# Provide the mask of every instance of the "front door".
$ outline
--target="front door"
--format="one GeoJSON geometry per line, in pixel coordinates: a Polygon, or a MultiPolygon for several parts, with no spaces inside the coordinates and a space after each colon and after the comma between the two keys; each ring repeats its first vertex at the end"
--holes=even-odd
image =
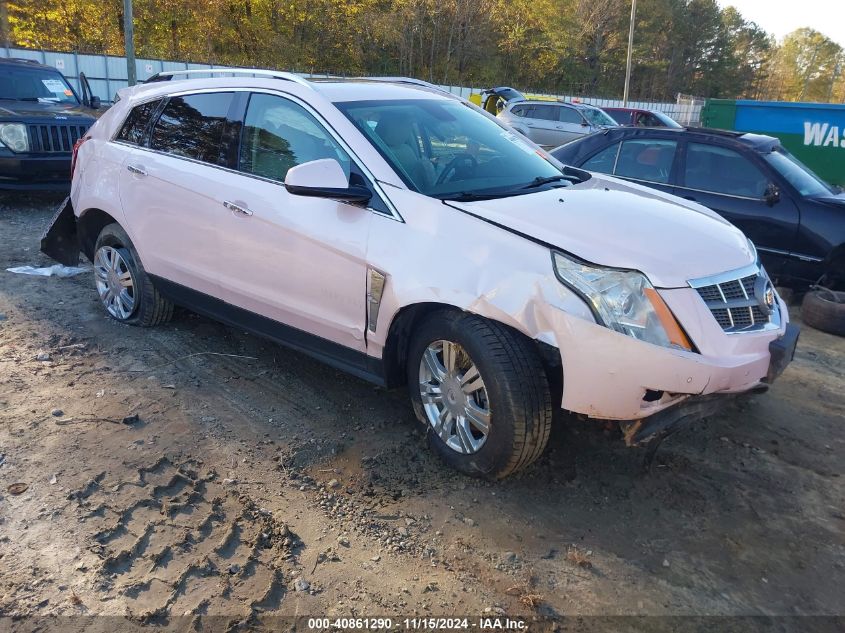
{"type": "Polygon", "coordinates": [[[792,251],[799,219],[797,205],[787,196],[783,195],[779,201],[773,202],[766,201],[765,192],[771,180],[752,158],[744,155],[733,149],[713,144],[689,142],[678,181],[677,195],[700,203],[716,212],[736,226],[752,240],[766,261],[770,274],[776,275],[786,260],[786,254],[792,251]]]}
{"type": "Polygon", "coordinates": [[[216,203],[228,209],[214,222],[219,234],[219,249],[215,254],[224,301],[264,318],[255,328],[271,336],[347,364],[355,363],[347,353],[365,351],[367,244],[372,212],[361,206],[323,198],[298,196],[288,193],[283,184],[288,169],[311,160],[331,158],[339,162],[348,175],[356,171],[352,161],[315,115],[295,100],[272,94],[255,92],[249,96],[242,129],[237,171],[220,175],[225,193],[216,203]]]}

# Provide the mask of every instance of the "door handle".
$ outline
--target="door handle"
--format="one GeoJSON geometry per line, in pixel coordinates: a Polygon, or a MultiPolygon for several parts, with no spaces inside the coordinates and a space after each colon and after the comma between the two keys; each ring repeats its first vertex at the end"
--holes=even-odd
{"type": "Polygon", "coordinates": [[[142,167],[129,164],[127,166],[127,170],[132,173],[141,176],[146,176],[147,172],[142,167]]]}
{"type": "Polygon", "coordinates": [[[234,213],[245,216],[252,216],[253,212],[245,207],[229,201],[224,201],[223,205],[234,213]]]}

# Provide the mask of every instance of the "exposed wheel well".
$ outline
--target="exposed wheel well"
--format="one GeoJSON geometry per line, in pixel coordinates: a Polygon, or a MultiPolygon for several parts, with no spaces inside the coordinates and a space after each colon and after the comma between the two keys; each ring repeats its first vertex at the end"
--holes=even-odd
{"type": "Polygon", "coordinates": [[[95,208],[84,211],[77,221],[77,231],[80,249],[89,260],[93,261],[94,253],[94,248],[97,238],[104,227],[117,221],[106,212],[95,208]]]}
{"type": "MultiPolygon", "coordinates": [[[[459,308],[447,304],[431,303],[419,303],[402,308],[393,319],[388,334],[383,355],[386,382],[389,389],[404,385],[407,381],[406,367],[409,341],[413,332],[420,323],[431,314],[438,311],[447,311],[462,312],[459,308]]],[[[557,348],[542,342],[530,339],[537,348],[541,358],[554,402],[561,402],[563,380],[561,358],[557,348]]],[[[524,334],[504,325],[519,336],[528,338],[524,334]]]]}
{"type": "Polygon", "coordinates": [[[829,283],[832,289],[841,290],[845,290],[845,243],[835,248],[828,257],[825,266],[825,275],[822,280],[822,284],[829,283]]]}

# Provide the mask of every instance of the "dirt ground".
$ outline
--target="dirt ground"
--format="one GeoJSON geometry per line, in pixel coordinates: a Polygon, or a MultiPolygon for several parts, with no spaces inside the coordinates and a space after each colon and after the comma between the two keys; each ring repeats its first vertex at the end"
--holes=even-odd
{"type": "Polygon", "coordinates": [[[90,272],[63,280],[6,273],[9,266],[54,263],[38,252],[38,239],[58,200],[54,197],[6,197],[0,205],[0,614],[15,616],[120,615],[134,622],[160,622],[176,616],[221,615],[239,623],[261,615],[391,616],[424,615],[750,615],[793,616],[845,614],[845,340],[804,327],[795,361],[771,390],[712,419],[689,426],[664,442],[650,472],[642,471],[642,450],[626,449],[617,435],[585,421],[555,427],[546,456],[524,473],[495,485],[466,478],[446,469],[428,449],[403,391],[387,392],[261,339],[183,311],[167,326],[147,330],[123,326],[106,317],[97,300],[90,272]],[[27,486],[21,495],[8,491],[17,482],[27,486]]]}

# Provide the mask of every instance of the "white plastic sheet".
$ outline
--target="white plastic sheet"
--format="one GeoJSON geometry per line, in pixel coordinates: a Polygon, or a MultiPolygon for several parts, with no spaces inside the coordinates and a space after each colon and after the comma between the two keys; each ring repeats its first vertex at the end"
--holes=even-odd
{"type": "Polygon", "coordinates": [[[44,276],[71,277],[88,271],[90,269],[83,267],[71,267],[58,264],[47,267],[40,267],[26,266],[7,268],[8,272],[38,276],[44,276]]]}

